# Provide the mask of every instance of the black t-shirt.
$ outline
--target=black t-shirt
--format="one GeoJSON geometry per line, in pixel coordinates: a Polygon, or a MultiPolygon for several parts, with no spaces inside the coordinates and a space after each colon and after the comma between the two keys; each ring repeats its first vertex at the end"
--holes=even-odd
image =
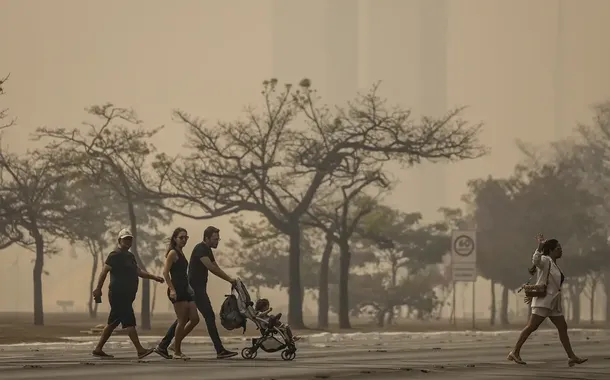
{"type": "Polygon", "coordinates": [[[109,292],[115,295],[123,295],[135,298],[139,285],[138,266],[134,255],[130,251],[117,250],[110,253],[106,259],[105,264],[111,266],[109,292]]]}
{"type": "Polygon", "coordinates": [[[197,288],[206,287],[208,279],[208,268],[201,262],[201,258],[205,257],[209,257],[212,262],[216,262],[211,248],[206,244],[200,241],[194,248],[189,262],[188,271],[189,282],[192,288],[197,288]]]}

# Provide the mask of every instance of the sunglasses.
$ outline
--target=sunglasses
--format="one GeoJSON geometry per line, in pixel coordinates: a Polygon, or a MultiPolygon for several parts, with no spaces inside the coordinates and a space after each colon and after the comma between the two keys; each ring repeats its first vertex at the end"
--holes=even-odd
{"type": "Polygon", "coordinates": [[[181,236],[176,239],[180,240],[184,240],[185,241],[189,239],[189,236],[181,236]]]}

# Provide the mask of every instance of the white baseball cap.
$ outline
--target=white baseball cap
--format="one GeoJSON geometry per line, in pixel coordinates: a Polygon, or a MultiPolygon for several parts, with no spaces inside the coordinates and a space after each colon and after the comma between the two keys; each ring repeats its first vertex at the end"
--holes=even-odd
{"type": "Polygon", "coordinates": [[[132,237],[133,239],[133,237],[132,233],[127,229],[125,228],[121,230],[118,235],[118,239],[120,240],[128,237],[132,237]]]}

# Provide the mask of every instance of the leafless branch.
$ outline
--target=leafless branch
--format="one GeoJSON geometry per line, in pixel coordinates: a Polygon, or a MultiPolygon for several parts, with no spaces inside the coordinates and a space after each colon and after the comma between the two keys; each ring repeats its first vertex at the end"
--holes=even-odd
{"type": "MultiPolygon", "coordinates": [[[[12,126],[16,123],[16,119],[12,118],[7,121],[4,120],[9,117],[8,114],[8,108],[0,108],[0,130],[6,129],[12,126]]],[[[10,76],[10,73],[0,80],[0,96],[5,94],[4,90],[4,86],[10,76]]]]}
{"type": "Polygon", "coordinates": [[[185,214],[193,215],[193,209],[201,209],[200,219],[245,211],[255,211],[265,216],[277,229],[286,230],[304,215],[323,189],[331,184],[350,180],[341,177],[341,173],[349,173],[349,162],[381,163],[388,160],[397,160],[410,165],[423,159],[434,160],[442,159],[453,160],[475,158],[488,152],[478,141],[479,124],[472,126],[458,118],[463,109],[456,110],[438,119],[424,118],[419,122],[410,121],[410,112],[397,109],[390,111],[376,94],[377,86],[368,94],[360,97],[344,111],[332,112],[319,105],[309,81],[302,81],[298,89],[288,86],[279,91],[277,79],[263,83],[263,107],[260,113],[250,107],[242,120],[211,125],[182,111],[175,111],[174,118],[187,127],[190,154],[172,159],[160,155],[156,163],[158,185],[153,192],[161,198],[173,199],[172,210],[188,209],[185,214]]]}
{"type": "Polygon", "coordinates": [[[70,226],[84,221],[78,219],[82,216],[82,206],[70,194],[69,187],[75,178],[70,174],[66,173],[60,165],[49,159],[50,155],[46,155],[40,152],[28,152],[27,157],[20,157],[0,150],[0,214],[5,222],[3,230],[5,241],[15,243],[33,250],[33,239],[38,234],[42,234],[45,240],[46,254],[52,253],[53,249],[52,245],[57,237],[72,238],[70,226]]]}

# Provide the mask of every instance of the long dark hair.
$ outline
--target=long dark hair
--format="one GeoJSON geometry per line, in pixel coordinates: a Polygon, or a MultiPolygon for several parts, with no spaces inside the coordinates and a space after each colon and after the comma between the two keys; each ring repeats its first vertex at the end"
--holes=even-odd
{"type": "MultiPolygon", "coordinates": [[[[557,239],[550,239],[545,241],[539,246],[538,250],[541,251],[543,256],[547,256],[551,253],[550,252],[556,249],[559,243],[557,239]]],[[[534,275],[536,272],[536,266],[532,265],[528,270],[531,275],[534,275]]]]}
{"type": "Polygon", "coordinates": [[[167,249],[166,256],[171,250],[175,250],[179,253],[181,253],[179,249],[177,248],[176,237],[182,232],[187,232],[187,230],[181,227],[177,227],[173,232],[170,238],[169,243],[167,249]]]}

